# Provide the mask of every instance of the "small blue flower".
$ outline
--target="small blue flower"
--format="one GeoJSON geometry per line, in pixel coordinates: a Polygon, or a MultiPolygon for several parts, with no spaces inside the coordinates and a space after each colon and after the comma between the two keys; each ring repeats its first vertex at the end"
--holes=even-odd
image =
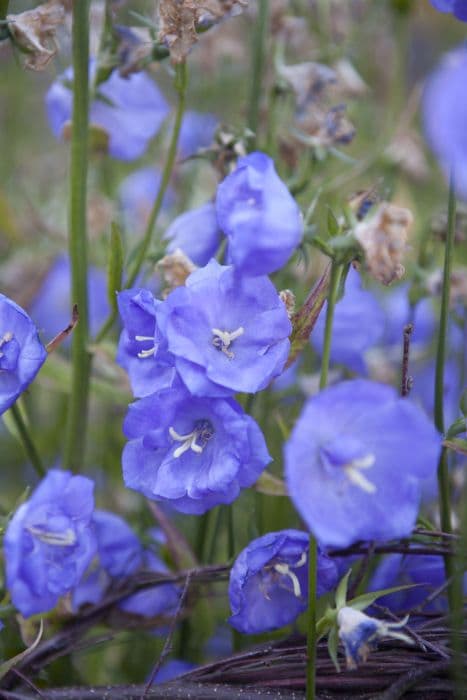
{"type": "MultiPolygon", "coordinates": [[[[124,224],[127,231],[132,234],[140,234],[145,230],[149,216],[160,187],[162,178],[160,171],[152,167],[146,167],[134,171],[123,180],[119,188],[119,200],[124,224]]],[[[165,213],[172,206],[175,199],[175,192],[169,186],[164,194],[161,213],[165,213]]]]}
{"type": "Polygon", "coordinates": [[[167,248],[168,254],[180,249],[198,266],[205,266],[216,253],[222,239],[222,235],[217,222],[216,211],[213,203],[209,202],[204,205],[193,210],[188,211],[180,215],[173,221],[164,234],[164,239],[169,241],[167,248]]]}
{"type": "Polygon", "coordinates": [[[32,381],[47,357],[47,353],[38,336],[37,330],[32,320],[21,307],[4,295],[0,293],[0,415],[13,405],[18,397],[32,381]]]}
{"type": "Polygon", "coordinates": [[[161,388],[172,385],[176,375],[173,356],[168,352],[167,343],[156,322],[156,308],[163,303],[155,298],[148,289],[129,289],[118,293],[117,299],[120,315],[124,326],[119,341],[116,360],[128,373],[132,390],[135,396],[140,397],[149,395],[161,388]]]}
{"type": "Polygon", "coordinates": [[[255,152],[238,160],[237,169],[222,181],[217,189],[216,207],[219,225],[228,238],[228,261],[232,263],[245,274],[254,276],[272,273],[285,265],[301,241],[303,233],[303,222],[299,208],[283,182],[277,174],[272,160],[266,154],[255,152]]]}
{"type": "MultiPolygon", "coordinates": [[[[161,615],[166,617],[174,614],[178,606],[180,598],[181,592],[179,587],[172,583],[164,583],[138,592],[121,601],[118,607],[122,610],[128,613],[145,617],[153,617],[161,615]]],[[[163,561],[150,550],[145,550],[143,557],[143,566],[142,570],[148,572],[166,574],[171,573],[163,561]]]]}
{"type": "MultiPolygon", "coordinates": [[[[54,261],[34,298],[31,303],[28,310],[38,329],[45,339],[50,340],[67,326],[70,322],[72,313],[71,287],[71,270],[69,258],[66,254],[61,254],[54,261]]],[[[110,313],[110,308],[107,298],[107,286],[105,273],[97,267],[88,266],[89,325],[91,334],[95,335],[110,313]]],[[[71,339],[67,339],[64,344],[69,344],[71,339]]]]}
{"type": "Polygon", "coordinates": [[[142,547],[140,541],[126,522],[116,514],[107,511],[95,510],[92,520],[97,544],[97,557],[85,573],[82,579],[73,591],[72,602],[74,610],[78,610],[80,606],[86,603],[91,603],[95,604],[100,601],[112,580],[128,576],[134,573],[142,564],[142,547]]]}
{"type": "Polygon", "coordinates": [[[230,503],[239,495],[240,489],[251,486],[258,478],[270,459],[263,436],[256,422],[244,412],[236,402],[230,399],[209,399],[192,397],[182,385],[178,385],[144,398],[131,405],[124,423],[124,433],[130,440],[124,448],[122,459],[124,481],[127,487],[141,492],[148,498],[167,502],[180,512],[200,514],[220,503],[230,503]]]}
{"type": "MultiPolygon", "coordinates": [[[[229,619],[230,624],[240,632],[254,634],[277,629],[291,623],[307,608],[308,582],[308,561],[309,535],[305,532],[290,529],[267,534],[252,541],[240,554],[233,565],[230,576],[229,595],[232,615],[229,619]]],[[[337,582],[337,570],[334,562],[319,550],[317,575],[318,585],[318,596],[333,589],[337,582]]]]}
{"type": "Polygon", "coordinates": [[[356,669],[358,665],[366,661],[371,650],[376,647],[378,640],[389,637],[412,644],[412,639],[405,634],[397,631],[406,624],[408,618],[396,623],[390,623],[370,617],[364,613],[351,607],[345,606],[338,611],[337,617],[339,637],[344,646],[348,669],[356,669]]]}
{"type": "MultiPolygon", "coordinates": [[[[341,364],[359,374],[367,375],[367,365],[365,359],[365,353],[375,346],[381,338],[384,330],[385,320],[383,311],[377,300],[371,292],[363,290],[359,273],[351,268],[346,279],[344,296],[336,303],[333,322],[330,360],[334,364],[341,364]]],[[[325,303],[311,334],[310,341],[315,351],[321,355],[323,348],[327,303],[325,303]]]]}
{"type": "Polygon", "coordinates": [[[206,148],[211,145],[218,124],[218,120],[213,114],[207,113],[203,113],[192,110],[187,110],[183,117],[178,142],[178,147],[179,157],[183,159],[187,158],[195,154],[199,149],[206,148]]]}
{"type": "Polygon", "coordinates": [[[365,380],[351,380],[328,388],[308,400],[285,448],[286,478],[288,491],[296,508],[320,543],[327,546],[346,547],[359,540],[383,541],[409,535],[414,525],[419,507],[421,481],[436,474],[441,438],[423,411],[406,398],[400,398],[392,387],[365,380]]]}
{"type": "Polygon", "coordinates": [[[50,470],[28,500],[19,507],[9,524],[5,534],[4,545],[6,572],[6,583],[14,606],[26,617],[52,609],[60,597],[71,590],[77,585],[96,552],[96,542],[92,521],[94,502],[93,492],[94,483],[84,476],[74,476],[66,471],[50,470]]]}
{"type": "Polygon", "coordinates": [[[245,277],[238,274],[234,268],[219,265],[214,259],[207,266],[196,271],[189,276],[184,287],[177,287],[156,310],[157,323],[168,343],[168,349],[175,357],[175,366],[184,383],[193,394],[199,396],[227,396],[237,392],[256,392],[266,387],[273,378],[281,373],[289,354],[291,325],[285,307],[271,281],[266,277],[245,277]]]}
{"type": "MultiPolygon", "coordinates": [[[[160,128],[169,111],[169,106],[153,80],[145,72],[135,73],[126,78],[122,78],[117,71],[113,71],[109,79],[98,86],[97,93],[90,106],[89,120],[91,125],[97,125],[107,132],[109,138],[108,151],[113,158],[129,161],[143,156],[149,142],[160,128]]],[[[52,85],[46,93],[46,110],[50,126],[56,138],[62,139],[64,126],[72,117],[73,97],[70,84],[73,80],[73,71],[70,66],[52,85]]],[[[90,65],[91,80],[95,70],[94,60],[90,65]]]]}
{"type": "Polygon", "coordinates": [[[459,20],[467,22],[467,3],[463,0],[430,0],[433,7],[439,11],[445,13],[451,13],[459,20]]]}
{"type": "Polygon", "coordinates": [[[465,124],[467,120],[467,84],[465,77],[467,70],[467,49],[462,46],[446,55],[427,81],[423,97],[423,117],[425,134],[428,142],[439,161],[447,177],[453,172],[455,187],[459,196],[465,200],[467,196],[467,143],[465,137],[465,124]]]}

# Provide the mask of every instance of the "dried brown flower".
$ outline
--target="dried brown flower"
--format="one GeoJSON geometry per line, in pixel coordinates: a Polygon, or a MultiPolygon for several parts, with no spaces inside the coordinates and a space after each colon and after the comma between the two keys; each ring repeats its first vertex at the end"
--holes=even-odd
{"type": "Polygon", "coordinates": [[[6,18],[9,32],[16,46],[23,52],[27,54],[27,58],[25,62],[25,67],[36,71],[44,70],[57,52],[56,33],[57,27],[65,22],[65,10],[60,0],[50,0],[35,8],[16,15],[9,14],[6,18]]]}
{"type": "Polygon", "coordinates": [[[177,249],[174,253],[169,254],[163,257],[156,265],[157,269],[161,271],[163,275],[168,288],[164,291],[168,293],[177,287],[184,285],[187,277],[198,268],[185,253],[181,249],[177,249]]]}
{"type": "Polygon", "coordinates": [[[408,232],[413,220],[413,216],[409,210],[387,202],[382,202],[369,219],[363,221],[356,226],[354,234],[364,251],[366,264],[372,276],[385,285],[389,285],[395,280],[401,279],[405,272],[402,262],[407,243],[408,232]]]}

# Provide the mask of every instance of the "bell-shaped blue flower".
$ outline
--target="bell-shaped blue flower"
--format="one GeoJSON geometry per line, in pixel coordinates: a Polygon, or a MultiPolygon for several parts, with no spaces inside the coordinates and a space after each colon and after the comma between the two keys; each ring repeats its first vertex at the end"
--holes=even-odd
{"type": "Polygon", "coordinates": [[[73,592],[72,603],[75,610],[85,603],[95,604],[100,601],[112,580],[129,576],[141,567],[143,550],[140,541],[126,522],[119,516],[111,512],[96,510],[92,519],[97,545],[97,556],[94,560],[73,592]]]}
{"type": "MultiPolygon", "coordinates": [[[[97,93],[90,106],[89,120],[91,125],[95,125],[103,129],[108,135],[108,152],[112,157],[127,161],[133,160],[143,155],[149,142],[159,130],[169,111],[169,106],[154,81],[144,72],[134,73],[123,79],[115,69],[108,79],[97,87],[97,93]]],[[[72,91],[73,71],[70,66],[52,85],[46,93],[46,110],[50,126],[56,138],[62,139],[64,126],[72,117],[73,98],[72,91]]],[[[95,62],[91,62],[91,80],[95,70],[95,62]]]]}
{"type": "Polygon", "coordinates": [[[415,523],[419,507],[421,481],[435,475],[441,444],[441,438],[424,412],[407,398],[401,399],[392,387],[365,380],[351,380],[328,388],[308,400],[285,447],[286,478],[289,495],[298,511],[320,543],[327,546],[346,547],[360,540],[383,541],[409,535],[415,523]]]}
{"type": "Polygon", "coordinates": [[[122,459],[123,475],[126,486],[141,492],[150,499],[169,502],[175,509],[186,513],[200,514],[221,503],[230,503],[239,495],[240,489],[253,485],[270,460],[263,435],[255,421],[243,411],[237,403],[230,399],[209,399],[192,397],[180,383],[131,404],[123,427],[126,437],[130,439],[124,449],[122,459]]]}
{"type": "Polygon", "coordinates": [[[467,70],[467,48],[462,46],[446,55],[427,81],[423,97],[423,117],[425,134],[428,142],[439,161],[447,177],[453,174],[456,191],[461,198],[467,199],[467,142],[465,138],[465,124],[467,120],[467,84],[465,77],[467,70]]]}
{"type": "MultiPolygon", "coordinates": [[[[333,322],[330,360],[334,364],[341,364],[359,374],[367,375],[367,366],[365,358],[365,353],[375,346],[381,338],[384,330],[385,320],[383,310],[374,295],[362,288],[360,274],[351,267],[346,280],[344,295],[336,304],[333,322]]],[[[311,334],[310,341],[315,351],[321,355],[323,350],[327,303],[325,303],[311,334]]]]}
{"type": "Polygon", "coordinates": [[[4,295],[0,293],[0,415],[4,413],[16,400],[32,381],[47,357],[47,352],[39,339],[37,330],[32,320],[21,307],[4,295]]]}
{"type": "MultiPolygon", "coordinates": [[[[291,623],[307,608],[308,582],[308,561],[309,537],[307,533],[291,529],[269,533],[252,541],[240,554],[233,565],[230,576],[229,595],[232,615],[229,619],[230,624],[241,632],[249,634],[260,633],[280,628],[291,623]]],[[[319,596],[333,589],[337,582],[337,569],[335,563],[319,550],[317,569],[317,591],[319,596]]]]}
{"type": "Polygon", "coordinates": [[[228,238],[228,262],[232,263],[245,274],[254,276],[272,273],[285,265],[301,241],[303,233],[303,222],[299,208],[286,186],[277,174],[272,159],[260,152],[254,152],[238,160],[236,169],[223,180],[217,188],[216,207],[219,225],[228,238]]]}
{"type": "Polygon", "coordinates": [[[237,273],[233,267],[219,265],[214,259],[207,266],[196,271],[188,277],[185,286],[176,288],[156,310],[157,323],[168,344],[168,350],[173,354],[177,371],[192,394],[200,396],[227,396],[237,392],[256,392],[266,387],[273,378],[281,373],[289,353],[291,325],[284,305],[271,281],[266,277],[246,277],[237,273]]]}
{"type": "Polygon", "coordinates": [[[130,289],[118,293],[117,301],[123,327],[120,337],[117,351],[116,360],[128,373],[132,390],[135,396],[140,397],[149,395],[161,388],[171,385],[176,375],[173,356],[168,352],[166,340],[161,333],[156,321],[156,307],[163,303],[155,298],[148,289],[130,289]]]}
{"type": "Polygon", "coordinates": [[[467,22],[467,5],[465,0],[430,0],[433,7],[439,11],[445,13],[451,13],[459,20],[467,22]]]}
{"type": "Polygon", "coordinates": [[[170,225],[164,235],[164,239],[168,240],[167,253],[173,253],[179,248],[198,266],[205,266],[218,250],[222,237],[217,220],[215,207],[213,203],[209,202],[202,206],[179,215],[170,225]]]}
{"type": "Polygon", "coordinates": [[[93,482],[84,476],[74,476],[66,471],[50,470],[33,493],[30,499],[21,505],[9,523],[4,537],[4,551],[6,571],[6,583],[14,606],[26,617],[52,609],[60,597],[74,588],[78,583],[95,554],[97,545],[92,522],[92,516],[94,507],[93,482]]]}

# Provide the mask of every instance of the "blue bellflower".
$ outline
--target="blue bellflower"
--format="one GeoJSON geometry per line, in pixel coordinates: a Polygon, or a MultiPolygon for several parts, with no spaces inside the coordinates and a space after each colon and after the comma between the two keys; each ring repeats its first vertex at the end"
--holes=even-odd
{"type": "Polygon", "coordinates": [[[467,3],[463,0],[430,0],[433,7],[439,11],[445,13],[451,13],[458,19],[462,21],[467,22],[467,3]]]}
{"type": "MultiPolygon", "coordinates": [[[[98,86],[97,93],[90,106],[89,120],[91,125],[95,125],[103,129],[108,135],[108,152],[112,157],[127,161],[133,160],[143,155],[149,142],[159,130],[169,111],[169,107],[158,87],[145,72],[135,73],[123,79],[115,69],[107,80],[98,86]]],[[[56,138],[62,139],[64,126],[72,117],[73,97],[71,86],[73,79],[73,71],[70,66],[52,85],[47,92],[45,100],[48,120],[52,131],[56,138]]],[[[94,60],[91,64],[91,80],[95,70],[94,60]]]]}
{"type": "Polygon", "coordinates": [[[232,263],[246,275],[262,275],[272,273],[285,265],[301,241],[303,233],[303,222],[299,208],[286,186],[276,173],[272,159],[260,152],[254,152],[238,160],[237,168],[223,180],[217,188],[216,207],[219,225],[228,238],[228,262],[232,263]]]}
{"type": "MultiPolygon", "coordinates": [[[[365,353],[375,346],[382,337],[385,322],[383,310],[377,300],[371,292],[362,289],[360,274],[354,269],[350,268],[345,284],[344,296],[337,303],[335,308],[332,332],[331,352],[330,359],[332,364],[341,364],[359,374],[367,375],[367,365],[365,359],[365,353]]],[[[327,303],[326,301],[311,334],[310,341],[312,346],[317,353],[321,355],[323,350],[327,303]]]]}
{"type": "Polygon", "coordinates": [[[216,253],[221,242],[222,236],[217,220],[215,207],[213,203],[209,202],[197,208],[183,213],[174,219],[164,234],[164,239],[168,241],[167,252],[172,253],[180,248],[197,266],[205,266],[216,253]]]}
{"type": "Polygon", "coordinates": [[[193,155],[200,149],[209,147],[213,140],[218,123],[217,119],[213,114],[207,113],[203,113],[192,110],[187,110],[183,117],[178,142],[178,154],[181,159],[187,158],[193,155]]]}
{"type": "Polygon", "coordinates": [[[176,288],[156,310],[156,318],[162,333],[167,339],[169,351],[174,355],[176,369],[191,393],[198,396],[227,396],[237,392],[255,392],[265,388],[273,378],[280,374],[288,357],[290,346],[288,338],[291,331],[291,325],[285,307],[272,283],[266,276],[256,277],[246,277],[239,275],[233,267],[219,265],[214,259],[207,266],[192,273],[187,279],[185,286],[176,288]]]}
{"type": "Polygon", "coordinates": [[[88,569],[79,583],[73,591],[72,602],[74,610],[86,603],[96,604],[100,601],[112,580],[129,576],[142,566],[142,547],[138,538],[126,522],[119,516],[111,512],[96,510],[92,519],[97,545],[97,556],[88,569]]]}
{"type": "Polygon", "coordinates": [[[122,459],[124,481],[127,487],[141,492],[148,498],[167,502],[180,512],[200,514],[221,503],[230,503],[239,495],[240,489],[251,486],[271,460],[262,434],[256,422],[232,399],[210,399],[192,397],[180,383],[179,385],[141,399],[130,406],[123,428],[125,434],[130,440],[124,448],[122,459]]]}
{"type": "Polygon", "coordinates": [[[32,381],[47,357],[47,352],[39,339],[37,330],[32,320],[21,307],[4,295],[0,293],[0,415],[13,405],[18,397],[32,381]]]}
{"type": "Polygon", "coordinates": [[[454,177],[454,184],[458,195],[463,199],[467,200],[467,137],[465,127],[467,120],[467,83],[465,79],[467,71],[467,48],[461,47],[444,56],[441,62],[429,78],[424,91],[422,107],[425,134],[428,142],[439,161],[448,179],[452,171],[454,177]]]}
{"type": "MultiPolygon", "coordinates": [[[[308,559],[309,537],[307,533],[291,529],[269,533],[252,541],[240,554],[233,565],[230,576],[229,595],[232,615],[229,619],[230,624],[242,633],[255,634],[277,629],[291,623],[308,607],[308,559]]],[[[337,569],[333,561],[319,550],[317,569],[318,596],[333,589],[337,582],[337,569]]]]}
{"type": "Polygon", "coordinates": [[[116,360],[128,373],[132,390],[135,396],[142,397],[151,394],[159,389],[172,385],[176,375],[173,356],[168,352],[166,340],[161,333],[156,321],[156,308],[164,302],[156,299],[148,289],[129,289],[118,293],[117,300],[123,326],[118,345],[116,360]]]}
{"type": "Polygon", "coordinates": [[[84,476],[73,476],[67,471],[50,470],[33,493],[30,499],[21,505],[12,518],[5,533],[4,548],[6,571],[6,584],[15,607],[26,617],[52,609],[60,597],[71,590],[77,585],[96,552],[96,542],[92,521],[94,505],[93,482],[84,476]]]}
{"type": "Polygon", "coordinates": [[[346,547],[360,540],[383,541],[409,535],[416,520],[420,498],[421,481],[436,474],[441,438],[423,411],[406,398],[400,398],[392,387],[365,380],[356,379],[330,387],[308,400],[285,448],[286,478],[288,491],[296,508],[320,543],[327,546],[346,547]]]}
{"type": "MultiPolygon", "coordinates": [[[[71,270],[69,256],[62,254],[55,259],[33,300],[29,307],[29,312],[39,331],[49,341],[70,323],[72,313],[71,286],[71,270]]],[[[107,298],[107,285],[105,273],[97,267],[88,266],[89,323],[91,335],[95,335],[110,313],[110,308],[107,298]]],[[[69,344],[71,339],[69,338],[64,343],[69,344]]]]}

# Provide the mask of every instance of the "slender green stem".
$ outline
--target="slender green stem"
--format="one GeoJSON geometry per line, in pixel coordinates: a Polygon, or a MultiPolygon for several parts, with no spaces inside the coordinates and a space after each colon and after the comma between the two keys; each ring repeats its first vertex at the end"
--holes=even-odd
{"type": "MultiPolygon", "coordinates": [[[[446,357],[447,337],[449,309],[450,285],[455,231],[456,205],[453,176],[451,176],[449,191],[447,236],[446,240],[442,291],[439,328],[436,357],[434,408],[434,416],[436,428],[443,434],[444,430],[444,373],[446,357]]],[[[438,477],[440,512],[442,530],[447,533],[452,533],[450,494],[447,448],[443,448],[438,467],[438,477]]],[[[446,556],[445,563],[447,575],[452,574],[451,558],[446,556]]]]}
{"type": "Polygon", "coordinates": [[[269,18],[269,0],[259,0],[258,5],[258,16],[253,38],[252,75],[250,90],[248,116],[247,122],[250,129],[256,134],[259,126],[260,104],[262,91],[261,90],[266,55],[265,47],[268,34],[269,18]]]}
{"type": "MultiPolygon", "coordinates": [[[[310,534],[309,545],[309,575],[307,631],[307,681],[306,696],[307,700],[315,700],[316,694],[315,684],[316,674],[316,648],[318,636],[316,625],[317,572],[317,543],[314,537],[310,534]]],[[[332,264],[327,303],[324,339],[319,387],[323,389],[327,385],[329,366],[334,313],[340,281],[342,276],[343,266],[333,261],[332,264]]]]}
{"type": "Polygon", "coordinates": [[[75,470],[81,468],[85,448],[91,357],[88,350],[87,244],[86,225],[86,202],[88,158],[89,58],[89,0],[72,3],[72,46],[74,79],[73,84],[73,101],[70,180],[69,250],[71,265],[72,301],[78,305],[79,321],[73,335],[72,350],[72,379],[66,431],[63,464],[65,468],[75,470]]]}
{"type": "Polygon", "coordinates": [[[174,125],[168,152],[162,176],[161,184],[147,223],[145,234],[141,245],[132,271],[126,284],[126,288],[130,288],[134,283],[140,271],[145,259],[152,240],[154,228],[159,214],[162,207],[163,199],[169,183],[176,157],[178,140],[185,107],[186,95],[188,80],[188,72],[186,63],[184,62],[176,66],[176,71],[175,86],[178,93],[178,102],[174,125]]]}
{"type": "Polygon", "coordinates": [[[6,16],[8,12],[9,0],[0,0],[0,20],[5,20],[6,16]]]}
{"type": "Polygon", "coordinates": [[[17,404],[13,404],[11,408],[11,414],[26,453],[39,477],[44,477],[46,473],[40,457],[33,440],[28,427],[23,419],[19,406],[17,404]]]}

